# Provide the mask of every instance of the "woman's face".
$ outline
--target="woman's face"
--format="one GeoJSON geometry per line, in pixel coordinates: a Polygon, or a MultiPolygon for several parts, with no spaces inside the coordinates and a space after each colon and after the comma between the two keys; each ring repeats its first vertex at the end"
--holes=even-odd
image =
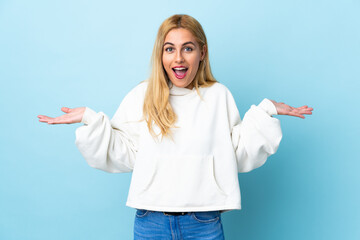
{"type": "Polygon", "coordinates": [[[201,49],[195,38],[190,31],[183,28],[178,28],[172,30],[166,35],[163,48],[163,53],[162,58],[163,66],[171,82],[177,87],[193,89],[193,81],[198,70],[199,65],[200,61],[204,59],[206,48],[205,46],[201,49]]]}

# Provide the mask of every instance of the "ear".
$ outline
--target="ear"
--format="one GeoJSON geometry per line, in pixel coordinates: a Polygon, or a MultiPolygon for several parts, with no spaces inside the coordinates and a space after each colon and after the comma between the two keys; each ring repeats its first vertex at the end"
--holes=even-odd
{"type": "Polygon", "coordinates": [[[201,53],[201,61],[204,60],[206,53],[207,49],[206,45],[203,45],[203,47],[201,53]]]}

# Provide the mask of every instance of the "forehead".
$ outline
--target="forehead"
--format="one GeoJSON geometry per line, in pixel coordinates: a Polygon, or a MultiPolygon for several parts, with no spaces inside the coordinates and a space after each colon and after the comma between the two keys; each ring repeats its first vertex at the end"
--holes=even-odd
{"type": "Polygon", "coordinates": [[[165,41],[163,42],[170,42],[174,44],[181,44],[185,42],[189,42],[190,41],[195,43],[196,45],[196,39],[192,33],[188,30],[183,28],[176,28],[178,29],[173,29],[170,31],[168,33],[165,38],[165,41]]]}

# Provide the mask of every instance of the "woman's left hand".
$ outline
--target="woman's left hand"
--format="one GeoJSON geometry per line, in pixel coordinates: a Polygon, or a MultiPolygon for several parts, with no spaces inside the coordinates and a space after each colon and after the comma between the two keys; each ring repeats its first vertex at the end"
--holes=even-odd
{"type": "Polygon", "coordinates": [[[299,117],[304,119],[305,118],[304,114],[311,115],[312,113],[313,108],[309,107],[306,105],[296,108],[290,106],[282,102],[279,103],[273,100],[269,100],[272,101],[276,108],[278,115],[287,115],[292,116],[299,117]]]}

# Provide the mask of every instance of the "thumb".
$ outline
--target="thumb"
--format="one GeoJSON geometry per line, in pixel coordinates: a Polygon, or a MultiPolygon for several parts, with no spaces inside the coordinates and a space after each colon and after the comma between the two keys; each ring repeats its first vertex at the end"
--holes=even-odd
{"type": "Polygon", "coordinates": [[[70,113],[72,109],[66,107],[62,107],[61,110],[66,113],[70,113]]]}

